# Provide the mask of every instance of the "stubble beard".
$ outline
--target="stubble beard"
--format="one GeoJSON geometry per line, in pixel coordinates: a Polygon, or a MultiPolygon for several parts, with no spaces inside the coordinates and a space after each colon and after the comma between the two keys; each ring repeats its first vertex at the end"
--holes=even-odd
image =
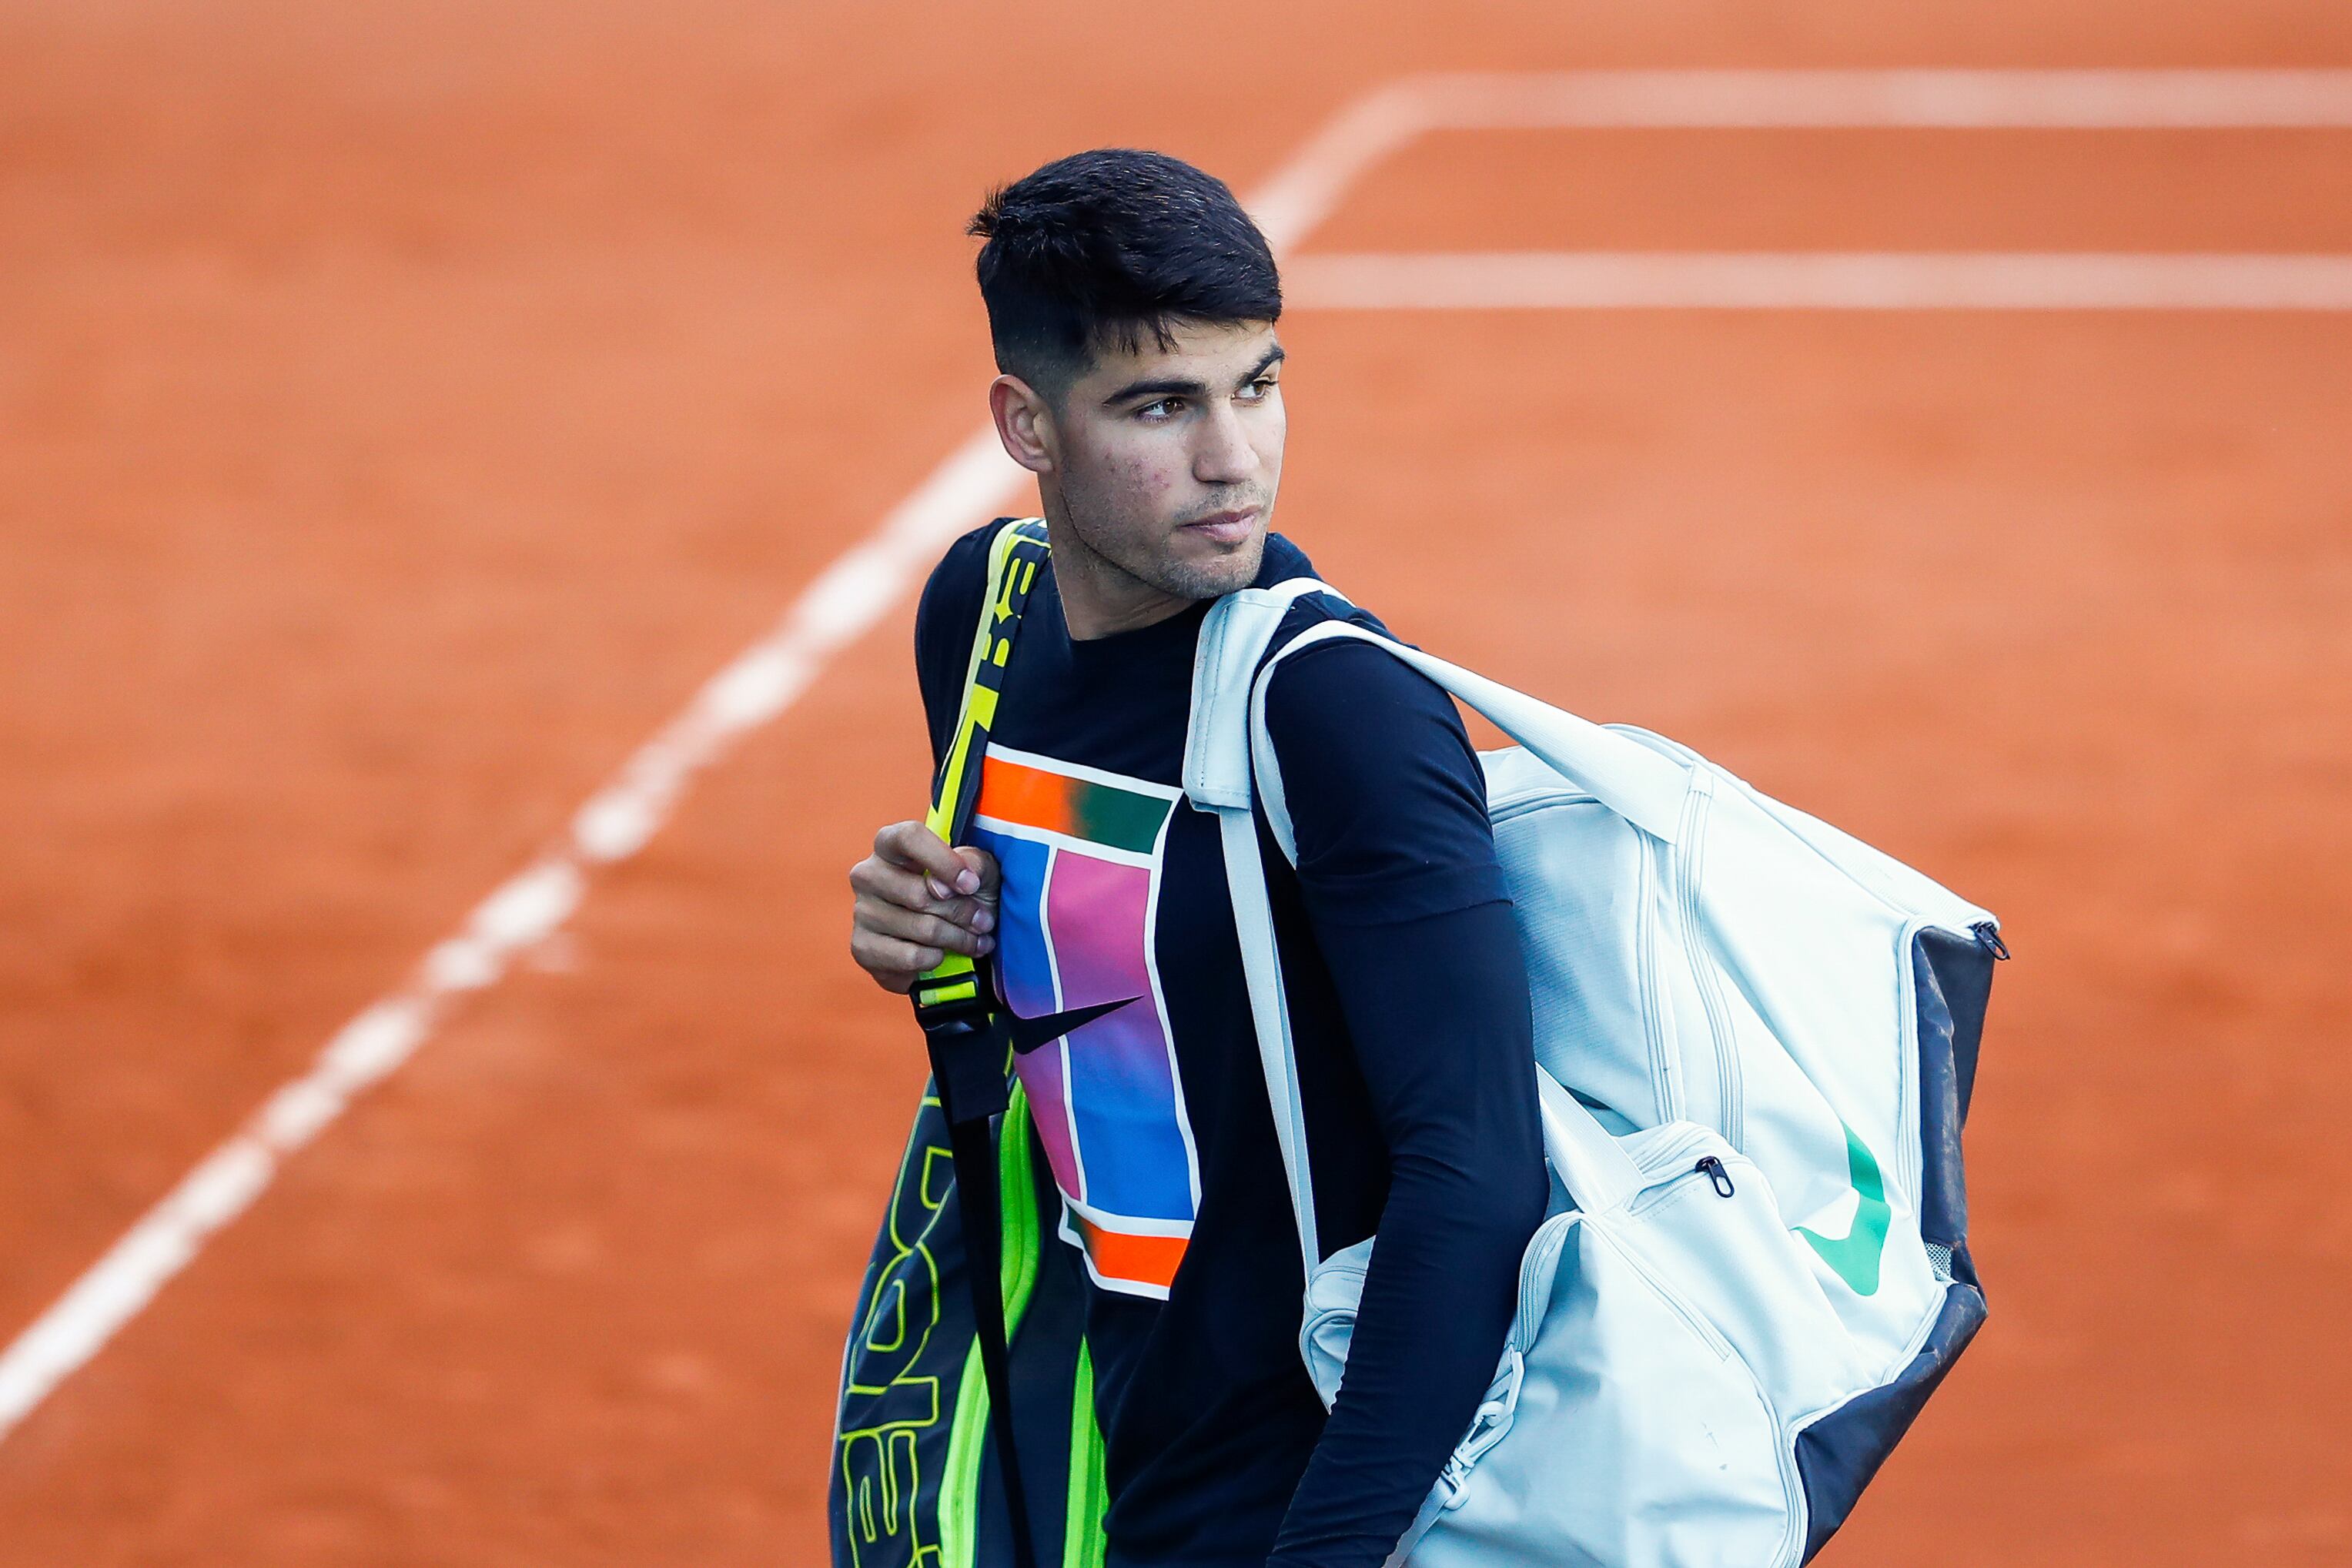
{"type": "Polygon", "coordinates": [[[1261,571],[1270,523],[1271,500],[1252,498],[1241,504],[1257,506],[1261,515],[1249,540],[1239,548],[1203,559],[1184,559],[1166,553],[1124,548],[1104,548],[1112,541],[1103,539],[1090,521],[1081,521],[1085,507],[1069,505],[1066,516],[1075,538],[1097,563],[1156,591],[1189,601],[1211,600],[1251,584],[1261,571]]]}
{"type": "Polygon", "coordinates": [[[1163,577],[1152,586],[1189,600],[1213,599],[1253,583],[1261,570],[1267,534],[1263,518],[1248,541],[1235,549],[1203,559],[1170,559],[1163,562],[1163,577]]]}

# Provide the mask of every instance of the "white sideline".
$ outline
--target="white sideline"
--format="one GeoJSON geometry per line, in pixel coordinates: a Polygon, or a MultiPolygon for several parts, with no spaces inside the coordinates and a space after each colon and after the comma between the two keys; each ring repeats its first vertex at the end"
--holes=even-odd
{"type": "MultiPolygon", "coordinates": [[[[451,999],[497,982],[518,954],[556,932],[577,908],[595,868],[633,856],[664,823],[693,775],[720,759],[739,737],[787,710],[831,658],[886,612],[949,538],[1005,501],[1021,480],[986,426],[960,444],[920,487],[803,591],[772,630],[720,671],[577,812],[567,838],[481,901],[457,932],[426,953],[407,982],[363,1009],[327,1043],[310,1068],[279,1088],[0,1353],[0,1439],[110,1340],[224,1227],[252,1205],[289,1157],[334,1121],[355,1096],[397,1069],[429,1038],[451,999]]],[[[1278,255],[1294,247],[1373,164],[1430,131],[1586,126],[2352,126],[2352,71],[1705,71],[1445,74],[1407,78],[1344,105],[1262,188],[1248,204],[1278,255]]]]}
{"type": "Polygon", "coordinates": [[[1442,254],[1322,254],[1296,259],[1285,270],[1286,301],[1297,308],[1335,309],[1661,308],[1902,310],[2183,310],[2352,311],[2352,255],[2015,253],[1756,253],[1522,252],[1442,254]]]}
{"type": "Polygon", "coordinates": [[[405,984],[365,1009],[330,1040],[308,1070],[280,1087],[0,1354],[0,1437],[5,1437],[64,1379],[95,1354],[216,1232],[247,1208],[274,1178],[282,1162],[337,1118],[355,1096],[402,1066],[436,1029],[451,998],[497,983],[517,955],[553,934],[577,909],[594,868],[634,856],[667,818],[685,785],[741,737],[789,708],[827,661],[886,612],[950,538],[1006,498],[1025,476],[1006,458],[991,426],[970,437],[867,538],[835,560],[792,604],[772,629],[716,674],[578,810],[564,840],[482,900],[457,932],[426,952],[405,984]]]}

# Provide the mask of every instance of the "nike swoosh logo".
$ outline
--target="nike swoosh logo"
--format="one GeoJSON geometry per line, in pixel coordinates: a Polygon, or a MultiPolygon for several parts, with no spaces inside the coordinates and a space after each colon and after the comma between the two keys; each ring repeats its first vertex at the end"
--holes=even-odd
{"type": "Polygon", "coordinates": [[[1006,1009],[1013,1051],[1024,1054],[1072,1032],[1097,1019],[1140,998],[1132,997],[1030,1019],[1021,1017],[1006,1009]]]}
{"type": "Polygon", "coordinates": [[[1860,1199],[1846,1237],[1829,1239],[1801,1226],[1793,1228],[1840,1278],[1859,1295],[1872,1296],[1879,1287],[1884,1245],[1888,1232],[1891,1207],[1885,1200],[1881,1171],[1874,1156],[1851,1128],[1841,1123],[1846,1136],[1850,1179],[1860,1199]]]}

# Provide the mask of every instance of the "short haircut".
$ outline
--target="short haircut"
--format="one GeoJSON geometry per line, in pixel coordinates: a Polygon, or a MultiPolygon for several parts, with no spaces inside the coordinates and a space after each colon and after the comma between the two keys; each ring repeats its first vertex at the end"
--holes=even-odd
{"type": "Polygon", "coordinates": [[[1099,149],[1066,156],[990,193],[967,232],[985,238],[976,266],[999,371],[1024,379],[1056,402],[1088,368],[1096,347],[1110,345],[1133,352],[1148,332],[1162,350],[1172,346],[1172,324],[1275,321],[1282,310],[1279,277],[1268,243],[1223,183],[1180,159],[1143,150],[1099,149]]]}

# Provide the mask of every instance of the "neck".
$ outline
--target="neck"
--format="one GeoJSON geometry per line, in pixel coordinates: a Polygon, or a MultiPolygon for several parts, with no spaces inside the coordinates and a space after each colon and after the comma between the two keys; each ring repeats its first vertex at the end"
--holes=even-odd
{"type": "Polygon", "coordinates": [[[1043,497],[1055,577],[1068,632],[1073,641],[1089,641],[1150,625],[1178,614],[1194,601],[1153,587],[1087,547],[1071,526],[1056,495],[1043,497]]]}

